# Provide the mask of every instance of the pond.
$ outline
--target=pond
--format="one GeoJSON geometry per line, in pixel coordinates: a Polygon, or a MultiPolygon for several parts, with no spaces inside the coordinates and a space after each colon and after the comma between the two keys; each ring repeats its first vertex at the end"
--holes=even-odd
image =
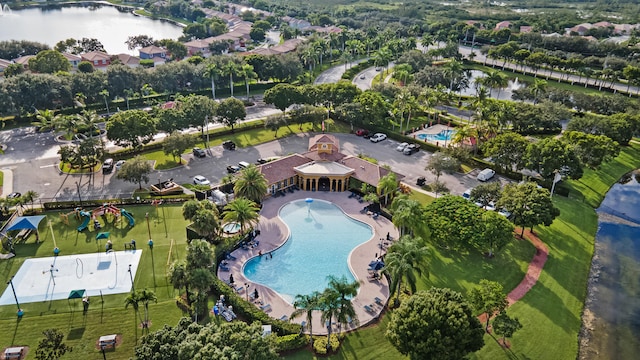
{"type": "Polygon", "coordinates": [[[634,173],[628,174],[610,189],[598,210],[599,216],[599,224],[596,236],[596,248],[589,281],[589,287],[582,325],[591,330],[581,334],[580,359],[631,359],[636,357],[640,350],[640,292],[640,171],[636,170],[634,173]]]}
{"type": "Polygon", "coordinates": [[[182,27],[165,21],[155,20],[131,14],[131,8],[119,8],[97,4],[85,4],[87,5],[55,6],[11,10],[5,5],[1,5],[2,11],[0,15],[0,41],[13,40],[29,40],[47,44],[53,48],[57,42],[68,39],[97,38],[104,46],[107,53],[112,54],[124,53],[138,55],[137,51],[129,50],[125,42],[129,36],[146,35],[158,40],[163,39],[176,39],[182,35],[182,27]]]}

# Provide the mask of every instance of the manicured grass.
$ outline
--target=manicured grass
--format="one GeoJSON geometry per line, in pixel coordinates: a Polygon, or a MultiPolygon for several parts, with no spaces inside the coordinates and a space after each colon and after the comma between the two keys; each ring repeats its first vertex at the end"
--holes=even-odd
{"type": "Polygon", "coordinates": [[[62,162],[58,164],[59,168],[59,170],[63,172],[63,173],[76,174],[86,174],[99,171],[101,167],[101,163],[97,163],[93,168],[72,168],[70,163],[62,163],[62,162]]]}
{"type": "Polygon", "coordinates": [[[0,187],[3,186],[4,176],[4,174],[1,170],[0,172],[0,187]]]}
{"type": "MultiPolygon", "coordinates": [[[[0,327],[9,330],[0,340],[0,349],[12,345],[28,345],[34,352],[43,331],[48,328],[58,328],[66,335],[65,342],[74,347],[73,353],[65,355],[66,359],[95,359],[99,357],[94,345],[99,336],[110,334],[123,334],[123,343],[114,352],[106,354],[109,359],[127,359],[132,356],[136,338],[135,327],[138,323],[131,308],[125,310],[124,303],[127,294],[104,296],[104,304],[99,297],[92,296],[90,308],[86,318],[82,315],[81,302],[72,305],[75,312],[71,312],[67,300],[20,304],[26,312],[21,321],[16,321],[16,305],[0,306],[0,327]]],[[[168,264],[175,260],[184,258],[186,245],[185,228],[187,222],[182,218],[180,205],[162,205],[157,209],[151,206],[132,206],[125,208],[133,214],[136,224],[131,228],[110,218],[100,220],[104,227],[99,231],[109,231],[115,250],[123,250],[123,243],[136,239],[139,247],[143,252],[134,283],[136,289],[146,288],[155,291],[159,303],[150,305],[151,331],[159,329],[165,324],[174,325],[183,314],[175,305],[176,292],[166,278],[168,264]],[[149,213],[149,226],[154,243],[153,253],[147,246],[148,232],[145,216],[149,213]]],[[[8,280],[19,268],[27,258],[52,256],[53,240],[46,220],[51,220],[57,245],[63,255],[104,252],[104,240],[97,244],[95,239],[96,231],[78,233],[76,229],[80,222],[71,213],[68,226],[63,223],[58,215],[67,211],[45,213],[47,219],[40,224],[41,243],[37,244],[33,235],[23,244],[16,245],[17,257],[0,261],[0,291],[4,291],[8,280]]],[[[137,329],[137,337],[141,336],[141,330],[137,329]]]]}
{"type": "Polygon", "coordinates": [[[415,200],[419,202],[423,205],[427,205],[435,200],[434,198],[422,192],[418,191],[413,191],[409,194],[409,198],[415,200]]]}

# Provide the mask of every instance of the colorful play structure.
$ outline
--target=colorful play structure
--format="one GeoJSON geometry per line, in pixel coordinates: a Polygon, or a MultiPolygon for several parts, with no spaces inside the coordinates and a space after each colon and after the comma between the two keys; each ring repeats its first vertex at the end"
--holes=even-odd
{"type": "Polygon", "coordinates": [[[133,227],[136,224],[132,214],[124,209],[119,208],[111,204],[105,204],[90,211],[85,211],[80,208],[76,208],[72,212],[60,214],[61,220],[68,225],[69,221],[68,217],[73,214],[77,219],[84,218],[81,224],[77,228],[78,232],[81,232],[88,228],[92,219],[93,221],[94,230],[99,230],[102,226],[97,218],[107,214],[112,214],[116,219],[121,216],[127,219],[129,226],[133,227]]]}

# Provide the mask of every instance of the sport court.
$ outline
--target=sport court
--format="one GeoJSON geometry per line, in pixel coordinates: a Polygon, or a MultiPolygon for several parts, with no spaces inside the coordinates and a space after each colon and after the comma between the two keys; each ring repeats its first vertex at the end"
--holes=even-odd
{"type": "MultiPolygon", "coordinates": [[[[13,279],[13,283],[19,303],[29,303],[34,302],[67,299],[71,290],[84,289],[87,295],[92,296],[126,293],[131,290],[131,279],[135,279],[136,272],[141,258],[142,250],[137,249],[132,251],[102,252],[87,254],[27,259],[20,268],[13,279]]],[[[7,305],[16,303],[10,286],[8,286],[0,298],[0,305],[7,305]]]]}

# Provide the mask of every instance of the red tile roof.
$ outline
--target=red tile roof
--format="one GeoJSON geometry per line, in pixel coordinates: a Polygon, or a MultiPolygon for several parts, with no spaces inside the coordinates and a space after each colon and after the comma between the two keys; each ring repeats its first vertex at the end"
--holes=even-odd
{"type": "Polygon", "coordinates": [[[289,156],[258,166],[259,170],[263,174],[269,185],[287,179],[296,175],[294,168],[312,161],[311,159],[299,154],[294,154],[289,156]]]}

